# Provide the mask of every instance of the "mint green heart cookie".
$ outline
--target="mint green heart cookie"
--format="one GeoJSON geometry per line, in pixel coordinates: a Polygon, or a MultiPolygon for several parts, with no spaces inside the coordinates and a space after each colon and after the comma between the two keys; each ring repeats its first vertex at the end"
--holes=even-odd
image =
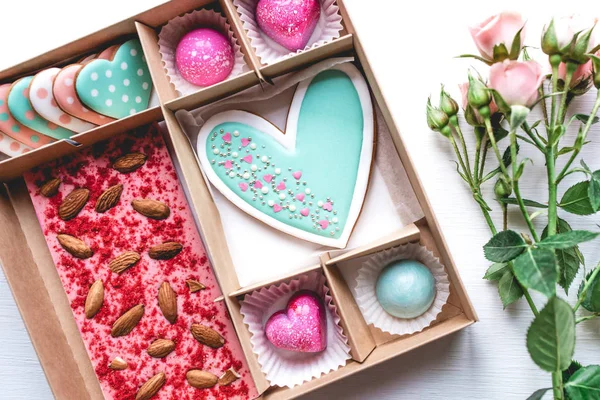
{"type": "Polygon", "coordinates": [[[99,59],[94,60],[83,67],[77,76],[75,85],[77,94],[82,102],[91,109],[101,114],[119,119],[147,109],[152,87],[152,81],[139,39],[132,39],[122,44],[119,48],[111,61],[99,59]]]}

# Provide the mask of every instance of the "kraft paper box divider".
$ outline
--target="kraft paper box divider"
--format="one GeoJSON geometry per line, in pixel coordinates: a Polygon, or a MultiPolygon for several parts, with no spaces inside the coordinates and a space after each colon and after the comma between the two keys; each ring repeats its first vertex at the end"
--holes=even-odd
{"type": "Polygon", "coordinates": [[[232,0],[175,0],[163,4],[16,66],[0,72],[0,82],[6,82],[48,66],[59,65],[125,37],[136,35],[140,38],[160,105],[140,113],[74,136],[71,141],[60,141],[18,157],[0,163],[0,181],[7,182],[0,192],[0,260],[53,392],[58,399],[103,399],[100,387],[77,327],[23,181],[19,176],[33,167],[153,121],[164,120],[167,128],[164,135],[211,262],[252,376],[263,398],[280,399],[296,397],[365,369],[468,326],[478,319],[466,293],[423,188],[382,94],[347,9],[342,0],[337,1],[343,20],[344,29],[340,37],[326,44],[268,65],[263,65],[254,52],[232,0]],[[173,114],[179,110],[191,110],[257,85],[269,85],[272,79],[342,53],[353,55],[367,79],[372,95],[380,110],[425,218],[377,241],[349,251],[322,253],[321,263],[269,281],[243,287],[239,283],[225,236],[220,216],[188,138],[173,114]],[[313,270],[322,270],[333,298],[338,307],[342,325],[350,343],[352,359],[345,366],[292,388],[270,387],[253,351],[249,332],[240,314],[240,301],[247,294],[261,287],[275,284],[313,270]],[[439,257],[446,268],[451,284],[451,293],[443,312],[431,326],[416,335],[392,336],[367,325],[351,294],[350,283],[344,277],[347,267],[369,254],[407,242],[418,242],[439,257]],[[230,23],[250,71],[192,94],[178,97],[164,70],[158,47],[158,31],[172,18],[209,5],[222,11],[230,23]]]}

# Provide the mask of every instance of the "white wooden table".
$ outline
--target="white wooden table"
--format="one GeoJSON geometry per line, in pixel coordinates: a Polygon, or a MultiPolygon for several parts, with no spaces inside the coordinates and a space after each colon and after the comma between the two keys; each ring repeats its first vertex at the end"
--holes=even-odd
{"type": "MultiPolygon", "coordinates": [[[[456,399],[524,399],[536,389],[550,386],[550,375],[537,369],[526,352],[525,334],[532,317],[524,301],[503,311],[494,286],[481,279],[489,263],[484,260],[481,247],[489,237],[487,226],[449,160],[454,159],[447,143],[425,125],[425,102],[430,92],[436,100],[440,82],[445,82],[453,95],[458,96],[456,85],[466,79],[466,67],[481,68],[478,62],[452,59],[457,54],[476,52],[466,28],[467,24],[503,9],[519,10],[529,19],[527,44],[539,46],[540,29],[550,17],[553,13],[593,12],[597,7],[593,1],[578,1],[578,10],[571,2],[507,0],[497,7],[476,0],[443,2],[433,1],[404,2],[389,0],[345,0],[378,78],[435,210],[462,277],[480,318],[480,322],[461,332],[321,390],[307,398],[456,399]]],[[[36,1],[30,2],[3,2],[0,30],[3,46],[0,70],[101,28],[160,2],[156,0],[136,1],[105,0],[100,4],[72,0],[36,1]]],[[[52,395],[4,278],[0,273],[0,399],[51,399],[52,395]]],[[[584,364],[599,363],[600,324],[596,321],[578,327],[576,358],[584,364]]],[[[542,157],[523,146],[522,155],[531,157],[535,163],[522,185],[524,195],[542,201],[546,199],[542,157]]],[[[582,154],[592,169],[600,169],[599,144],[589,144],[582,154]]],[[[600,255],[599,245],[583,245],[589,267],[595,265],[600,255]]],[[[594,229],[600,217],[590,218],[585,224],[580,217],[567,217],[578,228],[594,229]]],[[[579,101],[582,110],[589,112],[592,94],[579,101]]],[[[597,142],[600,131],[596,127],[588,137],[597,142]]],[[[559,195],[573,182],[581,177],[575,177],[559,189],[559,195]]],[[[543,298],[535,296],[538,306],[543,306],[543,298]]],[[[500,214],[496,211],[493,216],[499,222],[500,214]]],[[[537,223],[541,226],[546,221],[541,217],[537,223]]]]}

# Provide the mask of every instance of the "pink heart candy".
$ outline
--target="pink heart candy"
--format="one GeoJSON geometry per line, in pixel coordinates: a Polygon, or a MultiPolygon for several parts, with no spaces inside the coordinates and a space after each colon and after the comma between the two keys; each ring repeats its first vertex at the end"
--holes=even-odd
{"type": "Polygon", "coordinates": [[[301,215],[303,215],[305,217],[309,215],[309,208],[305,208],[300,210],[301,215]]]}
{"type": "Polygon", "coordinates": [[[297,193],[299,194],[295,194],[297,195],[295,196],[297,200],[302,201],[304,200],[305,196],[305,194],[303,193],[297,193]]]}
{"type": "Polygon", "coordinates": [[[273,177],[272,175],[268,174],[267,174],[263,176],[264,181],[268,183],[270,183],[272,181],[273,177]]]}
{"type": "Polygon", "coordinates": [[[317,24],[321,10],[319,0],[297,0],[293,1],[285,0],[259,0],[255,12],[256,20],[260,28],[272,39],[279,44],[291,51],[296,51],[305,48],[317,24]]]}
{"type": "Polygon", "coordinates": [[[230,160],[226,160],[228,161],[225,161],[224,166],[227,169],[232,169],[233,167],[233,165],[231,161],[230,160]]]}
{"type": "Polygon", "coordinates": [[[231,134],[232,133],[228,132],[226,134],[222,136],[223,141],[227,143],[231,143],[231,134]]]}
{"type": "Polygon", "coordinates": [[[286,186],[284,182],[282,181],[277,185],[276,189],[282,191],[280,190],[285,190],[286,188],[286,186]]]}
{"type": "Polygon", "coordinates": [[[327,211],[332,211],[332,204],[330,202],[326,202],[323,206],[323,209],[327,211]]]}
{"type": "Polygon", "coordinates": [[[318,222],[322,229],[324,230],[328,227],[329,223],[327,220],[322,220],[318,222]]]}
{"type": "Polygon", "coordinates": [[[276,213],[281,211],[282,209],[282,207],[278,204],[274,204],[273,209],[274,212],[276,213]]]}
{"type": "Polygon", "coordinates": [[[239,182],[239,186],[242,191],[242,192],[246,192],[248,188],[248,184],[244,182],[240,183],[239,182]]]}
{"type": "Polygon", "coordinates": [[[325,307],[321,298],[314,292],[307,290],[300,290],[291,297],[287,304],[286,309],[275,312],[267,321],[265,325],[265,333],[267,338],[275,347],[286,350],[297,352],[313,353],[320,352],[326,349],[327,345],[327,325],[325,307]]]}
{"type": "Polygon", "coordinates": [[[301,171],[297,171],[293,173],[292,172],[292,176],[297,180],[298,180],[302,177],[302,173],[301,171]]]}
{"type": "Polygon", "coordinates": [[[245,162],[250,164],[251,163],[253,158],[252,159],[252,155],[247,155],[241,159],[244,161],[245,161],[245,162]]]}
{"type": "Polygon", "coordinates": [[[254,187],[254,188],[259,189],[260,189],[264,186],[262,184],[258,179],[256,182],[255,180],[254,187]]]}
{"type": "Polygon", "coordinates": [[[249,146],[248,145],[250,142],[250,140],[246,138],[242,138],[241,141],[243,147],[249,146]]]}

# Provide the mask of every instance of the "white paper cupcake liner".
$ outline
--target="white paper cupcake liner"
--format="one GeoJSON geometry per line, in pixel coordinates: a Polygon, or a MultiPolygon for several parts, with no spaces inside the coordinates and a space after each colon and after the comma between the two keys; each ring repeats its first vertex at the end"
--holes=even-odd
{"type": "Polygon", "coordinates": [[[356,300],[367,324],[373,324],[376,328],[391,334],[404,335],[419,332],[430,325],[437,317],[448,298],[450,284],[443,265],[439,261],[431,252],[421,245],[413,243],[410,243],[374,254],[362,265],[358,272],[356,288],[356,300]],[[382,270],[391,263],[400,260],[417,260],[429,268],[435,278],[436,292],[433,304],[424,314],[412,319],[404,319],[395,317],[387,313],[379,303],[376,296],[376,282],[382,270]]]}
{"type": "Polygon", "coordinates": [[[272,385],[292,387],[335,370],[345,365],[350,356],[350,349],[340,324],[340,320],[328,289],[325,285],[325,278],[322,273],[314,271],[303,275],[288,282],[266,287],[247,295],[241,303],[241,311],[244,322],[248,327],[252,335],[251,342],[263,372],[272,385]],[[327,348],[321,353],[299,353],[278,349],[271,344],[266,337],[264,330],[264,326],[269,317],[276,311],[284,309],[292,295],[298,291],[304,289],[314,291],[322,298],[326,307],[327,335],[327,348]]]}
{"type": "Polygon", "coordinates": [[[234,66],[230,74],[225,80],[230,79],[248,70],[241,49],[227,20],[224,16],[214,11],[204,9],[195,11],[175,18],[169,21],[161,30],[159,34],[159,49],[165,69],[170,80],[173,84],[177,92],[181,95],[189,94],[197,91],[204,87],[195,85],[187,81],[180,75],[176,65],[175,55],[177,46],[181,38],[187,33],[198,28],[211,28],[221,33],[227,37],[231,43],[234,51],[234,66]]]}
{"type": "Polygon", "coordinates": [[[321,11],[320,16],[314,31],[309,40],[307,46],[303,49],[293,52],[277,43],[266,35],[259,27],[255,19],[255,11],[258,0],[234,0],[233,2],[237,9],[245,29],[257,56],[260,58],[263,64],[270,64],[306,50],[317,47],[340,37],[340,33],[343,29],[342,23],[342,18],[335,0],[321,0],[321,11]]]}

